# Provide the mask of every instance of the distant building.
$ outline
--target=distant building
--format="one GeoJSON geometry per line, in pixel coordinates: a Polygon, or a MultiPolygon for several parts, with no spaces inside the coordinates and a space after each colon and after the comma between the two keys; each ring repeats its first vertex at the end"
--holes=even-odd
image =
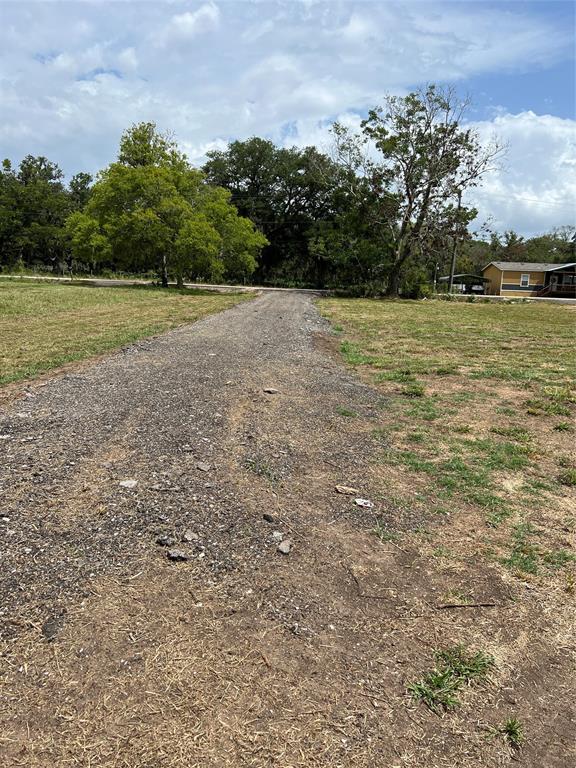
{"type": "MultiPolygon", "coordinates": [[[[488,278],[478,275],[467,273],[453,275],[452,293],[456,293],[481,295],[485,293],[485,287],[489,282],[488,278]]],[[[442,286],[449,286],[450,276],[443,276],[438,279],[438,283],[442,286]]]]}
{"type": "Polygon", "coordinates": [[[482,270],[484,278],[488,280],[485,291],[487,295],[515,297],[541,297],[576,298],[576,263],[556,264],[521,262],[491,262],[482,270]]]}

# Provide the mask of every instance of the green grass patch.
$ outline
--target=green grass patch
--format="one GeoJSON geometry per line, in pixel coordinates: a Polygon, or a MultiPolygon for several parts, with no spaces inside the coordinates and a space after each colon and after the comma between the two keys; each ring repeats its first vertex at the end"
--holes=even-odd
{"type": "Polygon", "coordinates": [[[362,365],[373,364],[376,360],[374,356],[365,354],[358,345],[348,341],[343,341],[340,348],[341,353],[347,363],[353,366],[362,365]]]}
{"type": "Polygon", "coordinates": [[[515,717],[509,718],[502,724],[492,730],[492,734],[503,736],[508,745],[517,751],[525,741],[524,728],[521,722],[515,717]]]}
{"type": "Polygon", "coordinates": [[[375,375],[374,379],[377,384],[384,381],[389,381],[403,383],[411,382],[415,381],[415,374],[408,370],[393,370],[391,371],[383,371],[375,375]]]}
{"type": "Polygon", "coordinates": [[[469,451],[477,456],[478,460],[486,469],[493,470],[518,470],[523,468],[529,464],[529,449],[525,446],[510,442],[503,442],[495,441],[488,438],[469,441],[465,441],[465,445],[469,451]]]}
{"type": "Polygon", "coordinates": [[[553,429],[558,432],[570,432],[574,431],[574,427],[568,422],[564,421],[561,421],[554,425],[553,429]]]}
{"type": "Polygon", "coordinates": [[[489,379],[558,388],[559,396],[564,399],[576,376],[576,357],[573,353],[574,319],[570,307],[531,303],[521,304],[441,302],[385,301],[370,299],[321,299],[320,304],[323,313],[353,336],[345,353],[351,355],[354,365],[364,364],[365,359],[388,371],[407,369],[416,374],[425,370],[442,375],[458,374],[473,380],[489,379]],[[374,351],[366,356],[367,340],[374,351]]]}
{"type": "Polygon", "coordinates": [[[531,540],[531,536],[536,532],[531,524],[527,523],[520,523],[514,527],[512,546],[509,556],[503,559],[502,563],[511,569],[522,573],[537,574],[538,570],[538,550],[531,540]]]}
{"type": "Polygon", "coordinates": [[[415,487],[422,498],[418,503],[424,513],[442,509],[454,516],[469,513],[472,506],[487,528],[478,537],[478,557],[495,559],[518,572],[551,571],[555,562],[561,565],[564,556],[555,554],[555,541],[553,518],[576,481],[573,464],[562,465],[550,473],[549,461],[562,453],[561,432],[571,432],[576,408],[576,356],[574,352],[574,316],[570,307],[518,302],[502,304],[429,301],[423,302],[359,299],[321,299],[319,305],[326,316],[346,329],[341,348],[345,359],[357,368],[362,368],[383,391],[385,400],[378,418],[387,437],[380,461],[405,469],[394,473],[391,491],[414,495],[415,487]],[[526,519],[537,504],[546,504],[537,536],[530,528],[512,527],[512,538],[506,544],[510,524],[526,519]],[[489,531],[501,526],[502,534],[489,531]]]}
{"type": "Polygon", "coordinates": [[[531,437],[530,433],[525,428],[516,426],[492,426],[490,431],[501,436],[507,437],[518,442],[526,443],[530,441],[531,437]]]}
{"type": "Polygon", "coordinates": [[[399,534],[395,532],[388,529],[385,523],[382,519],[378,519],[373,529],[373,533],[383,542],[395,541],[399,538],[399,534]]]}
{"type": "Polygon", "coordinates": [[[408,686],[408,690],[414,700],[423,702],[428,708],[438,714],[456,708],[459,703],[458,694],[461,689],[474,681],[483,680],[494,663],[493,657],[481,651],[469,652],[463,645],[457,645],[435,653],[436,665],[432,670],[424,674],[420,680],[408,686]]]}
{"type": "Polygon", "coordinates": [[[410,382],[403,387],[402,392],[404,396],[413,398],[418,396],[418,398],[423,397],[425,393],[425,389],[424,385],[418,382],[410,382]]]}
{"type": "Polygon", "coordinates": [[[576,469],[572,468],[567,468],[558,475],[558,479],[561,484],[572,487],[576,485],[576,469]]]}
{"type": "Polygon", "coordinates": [[[535,416],[547,415],[558,416],[568,416],[571,412],[568,406],[561,402],[539,398],[531,398],[525,402],[527,414],[535,416]]]}
{"type": "Polygon", "coordinates": [[[535,528],[529,523],[519,523],[513,528],[512,544],[510,553],[502,562],[507,566],[520,574],[525,573],[537,575],[541,565],[553,570],[561,569],[571,562],[576,560],[576,556],[564,550],[558,550],[544,551],[534,542],[534,538],[537,533],[535,528]]]}
{"type": "Polygon", "coordinates": [[[442,412],[438,405],[437,401],[430,397],[422,396],[416,400],[406,412],[406,415],[415,419],[421,419],[425,421],[434,421],[440,418],[442,414],[442,412]]]}

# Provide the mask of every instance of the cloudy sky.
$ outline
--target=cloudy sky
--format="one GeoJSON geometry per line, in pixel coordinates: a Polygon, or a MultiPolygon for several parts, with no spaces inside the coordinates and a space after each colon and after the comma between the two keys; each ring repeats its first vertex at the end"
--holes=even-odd
{"type": "Polygon", "coordinates": [[[0,0],[0,155],[17,162],[26,154],[42,154],[59,163],[68,176],[80,170],[94,172],[114,159],[121,131],[135,121],[150,120],[173,132],[191,159],[199,163],[210,148],[223,147],[229,139],[261,135],[286,145],[325,144],[329,124],[335,119],[354,125],[388,93],[402,94],[429,81],[452,85],[475,100],[468,118],[486,139],[495,133],[510,146],[504,168],[490,177],[474,199],[480,210],[479,222],[491,216],[493,229],[513,228],[527,235],[574,221],[576,194],[576,152],[574,3],[570,0],[538,2],[489,2],[466,0],[413,2],[314,0],[249,0],[196,2],[119,0],[115,2],[39,0],[0,0]]]}

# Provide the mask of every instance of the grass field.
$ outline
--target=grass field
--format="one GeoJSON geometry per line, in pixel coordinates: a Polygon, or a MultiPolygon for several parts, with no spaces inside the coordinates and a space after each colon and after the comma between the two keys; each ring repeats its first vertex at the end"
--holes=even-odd
{"type": "Polygon", "coordinates": [[[150,287],[108,288],[0,280],[0,386],[16,381],[33,377],[43,372],[72,361],[84,359],[166,330],[195,321],[209,314],[223,310],[250,297],[246,294],[221,294],[196,291],[180,291],[150,287]]]}
{"type": "MultiPolygon", "coordinates": [[[[576,590],[576,353],[576,308],[570,306],[325,299],[320,301],[321,312],[332,322],[339,354],[363,379],[383,393],[379,414],[356,414],[342,402],[338,412],[357,422],[358,432],[371,432],[381,447],[366,471],[380,491],[372,497],[380,509],[371,532],[386,546],[417,555],[421,573],[409,571],[411,583],[424,575],[427,582],[442,585],[438,593],[444,608],[460,617],[459,640],[480,650],[472,657],[458,646],[447,660],[442,632],[432,623],[419,639],[435,648],[435,665],[408,685],[412,698],[440,714],[458,706],[458,690],[487,675],[486,685],[495,687],[499,669],[509,668],[521,694],[505,704],[502,724],[487,731],[507,744],[513,756],[526,741],[550,738],[543,723],[562,710],[567,723],[573,715],[571,674],[576,590]]],[[[476,695],[479,706],[484,697],[481,684],[476,695]]],[[[451,631],[459,636],[457,621],[451,631]]]]}
{"type": "MultiPolygon", "coordinates": [[[[380,461],[395,478],[394,489],[401,503],[417,504],[434,516],[453,515],[455,508],[472,514],[471,526],[481,523],[479,543],[487,557],[521,574],[551,573],[572,563],[575,553],[566,547],[566,531],[574,531],[576,460],[573,448],[576,406],[576,308],[551,305],[426,302],[386,302],[367,300],[323,300],[320,306],[342,338],[340,350],[345,360],[365,375],[386,394],[386,407],[378,431],[382,444],[380,461]]],[[[379,536],[387,535],[380,525],[379,536]]]]}

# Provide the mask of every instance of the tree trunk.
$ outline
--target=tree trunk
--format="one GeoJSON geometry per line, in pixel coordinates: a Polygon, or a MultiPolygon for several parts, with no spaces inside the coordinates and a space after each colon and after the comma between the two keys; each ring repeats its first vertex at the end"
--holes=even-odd
{"type": "Polygon", "coordinates": [[[168,278],[167,265],[166,256],[165,253],[162,257],[161,279],[161,283],[163,287],[168,287],[168,278]]]}
{"type": "Polygon", "coordinates": [[[407,241],[407,235],[403,238],[401,238],[396,251],[396,255],[389,274],[387,288],[384,294],[388,297],[394,297],[398,296],[400,285],[401,274],[404,263],[409,255],[410,251],[407,241]]]}
{"type": "Polygon", "coordinates": [[[183,275],[179,270],[176,277],[177,281],[177,288],[180,289],[184,289],[183,275]]]}
{"type": "Polygon", "coordinates": [[[388,297],[397,297],[399,292],[400,282],[400,276],[401,268],[402,264],[394,264],[388,278],[388,282],[385,294],[388,297]]]}

